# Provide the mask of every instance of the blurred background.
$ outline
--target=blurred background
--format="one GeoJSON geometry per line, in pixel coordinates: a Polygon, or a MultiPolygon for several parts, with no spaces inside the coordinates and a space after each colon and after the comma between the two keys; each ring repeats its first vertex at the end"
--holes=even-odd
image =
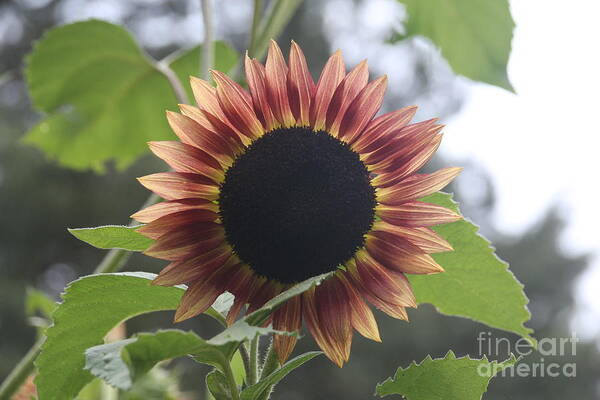
{"type": "MultiPolygon", "coordinates": [[[[600,5],[596,0],[510,2],[516,25],[508,73],[517,94],[457,76],[427,39],[412,38],[392,44],[388,42],[394,31],[402,31],[406,11],[396,0],[305,0],[279,41],[284,50],[292,37],[303,47],[315,77],[332,50],[342,49],[349,68],[368,57],[372,75],[388,74],[390,81],[385,110],[416,104],[420,107],[417,120],[439,116],[447,126],[440,154],[431,166],[460,165],[466,169],[452,188],[465,214],[477,223],[524,286],[533,316],[528,326],[534,329],[536,337],[567,337],[574,333],[582,339],[572,360],[577,363],[577,378],[498,378],[492,381],[487,399],[600,399],[600,296],[600,236],[597,232],[598,164],[593,158],[600,142],[594,118],[598,104],[600,58],[596,56],[600,27],[595,21],[600,5]]],[[[46,159],[41,152],[20,142],[23,135],[40,117],[30,106],[22,74],[25,55],[48,28],[79,20],[98,18],[125,25],[152,56],[159,59],[177,49],[194,46],[203,39],[199,2],[190,0],[159,1],[155,0],[0,0],[0,381],[34,342],[35,332],[23,310],[26,287],[35,287],[57,298],[66,284],[79,276],[91,273],[103,254],[71,237],[65,228],[124,223],[148,195],[134,178],[164,168],[161,162],[146,155],[123,173],[111,167],[105,175],[67,170],[46,159]]],[[[378,314],[383,340],[382,345],[356,337],[350,361],[342,371],[322,357],[293,372],[277,389],[273,399],[373,399],[375,384],[394,374],[397,367],[431,356],[443,356],[450,347],[459,355],[480,356],[476,337],[490,328],[465,319],[440,315],[429,305],[410,312],[410,325],[378,314]]],[[[253,7],[251,1],[229,0],[215,4],[217,36],[244,50],[253,7]]],[[[176,368],[182,376],[182,389],[201,399],[200,374],[206,372],[202,367],[182,360],[176,368]]],[[[170,326],[170,313],[139,317],[128,323],[128,333],[170,326]]],[[[217,331],[214,322],[204,317],[177,326],[208,336],[217,331]]],[[[161,263],[138,254],[129,261],[127,270],[160,271],[161,263]]],[[[297,351],[316,348],[310,337],[303,338],[297,351]]],[[[517,340],[518,336],[493,330],[492,335],[517,340]]],[[[532,363],[533,355],[523,361],[532,363]]]]}

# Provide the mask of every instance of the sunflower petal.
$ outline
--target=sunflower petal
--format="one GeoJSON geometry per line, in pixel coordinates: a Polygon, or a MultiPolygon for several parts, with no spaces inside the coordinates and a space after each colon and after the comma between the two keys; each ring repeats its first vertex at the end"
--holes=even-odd
{"type": "Polygon", "coordinates": [[[377,189],[377,198],[380,203],[391,205],[397,205],[416,200],[436,192],[442,189],[458,175],[462,169],[458,167],[451,167],[442,169],[430,174],[419,174],[413,175],[393,186],[377,189]]]}
{"type": "Polygon", "coordinates": [[[326,119],[326,130],[334,136],[338,135],[341,123],[351,103],[364,88],[367,85],[369,76],[368,66],[366,61],[362,61],[349,73],[345,76],[336,89],[327,110],[326,119]]]}
{"type": "Polygon", "coordinates": [[[194,226],[182,227],[172,230],[158,239],[151,247],[144,251],[144,254],[156,258],[172,261],[184,260],[198,254],[205,253],[223,244],[225,239],[224,231],[218,223],[216,227],[206,222],[199,222],[194,226]]]}
{"type": "Polygon", "coordinates": [[[383,98],[387,87],[387,76],[383,76],[369,83],[357,96],[350,105],[341,123],[339,134],[339,138],[347,142],[353,141],[356,136],[360,135],[368,124],[379,110],[383,102],[383,98]]]}
{"type": "Polygon", "coordinates": [[[287,77],[288,69],[281,51],[279,47],[275,41],[271,40],[269,47],[266,63],[266,85],[269,97],[269,101],[274,114],[278,121],[285,127],[290,127],[295,125],[295,119],[290,107],[287,90],[287,77]]]}
{"type": "Polygon", "coordinates": [[[167,232],[176,231],[184,227],[195,227],[196,224],[201,223],[197,228],[211,228],[208,230],[214,230],[216,226],[220,227],[222,225],[214,223],[219,217],[217,213],[213,211],[205,209],[189,209],[165,215],[145,225],[138,228],[137,232],[147,237],[154,239],[158,239],[167,232]],[[201,225],[206,221],[210,224],[201,225]]]}
{"type": "Polygon", "coordinates": [[[196,209],[201,210],[207,210],[215,212],[218,212],[218,206],[213,202],[203,199],[180,199],[182,200],[165,201],[152,205],[141,210],[130,216],[137,221],[143,223],[148,223],[167,215],[183,211],[196,209]]]}
{"type": "Polygon", "coordinates": [[[300,47],[296,42],[292,41],[289,57],[288,86],[289,101],[292,113],[300,126],[308,126],[310,123],[310,109],[311,103],[315,90],[315,85],[312,77],[310,74],[305,57],[300,47]]]}
{"type": "Polygon", "coordinates": [[[360,153],[369,153],[383,146],[393,138],[392,134],[407,125],[414,116],[417,110],[417,106],[410,106],[388,113],[384,114],[374,119],[367,124],[363,133],[350,142],[355,150],[360,153]]]}
{"type": "Polygon", "coordinates": [[[426,254],[418,247],[405,240],[394,240],[390,237],[367,235],[365,247],[371,256],[379,262],[382,266],[395,271],[412,274],[430,274],[444,272],[443,268],[430,256],[426,254]]]}
{"type": "Polygon", "coordinates": [[[266,73],[263,66],[258,61],[250,59],[246,53],[245,60],[245,67],[246,77],[252,100],[255,112],[263,124],[266,131],[270,131],[279,126],[279,124],[274,115],[268,100],[268,94],[266,84],[266,73]]]}
{"type": "Polygon", "coordinates": [[[447,208],[434,204],[417,201],[394,206],[390,206],[381,204],[376,207],[376,212],[379,217],[390,224],[412,227],[419,227],[432,226],[454,222],[462,219],[462,216],[447,208]]]}
{"type": "Polygon", "coordinates": [[[217,200],[219,192],[219,187],[215,185],[212,181],[197,174],[182,173],[176,172],[165,172],[161,173],[157,173],[138,178],[138,181],[145,187],[167,200],[177,200],[187,198],[200,198],[210,200],[217,200]]]}
{"type": "Polygon", "coordinates": [[[258,138],[265,132],[261,122],[257,117],[252,106],[252,101],[250,95],[238,84],[232,80],[226,75],[218,71],[211,71],[213,78],[217,84],[217,97],[222,108],[229,121],[239,130],[247,136],[254,138],[258,138]]]}
{"type": "Polygon", "coordinates": [[[331,100],[338,85],[343,79],[345,75],[345,65],[340,49],[330,57],[323,69],[316,86],[314,100],[311,104],[310,119],[310,124],[316,132],[325,128],[326,118],[327,111],[331,100]]]}
{"type": "MultiPolygon", "coordinates": [[[[223,139],[230,147],[230,154],[238,155],[244,147],[244,138],[247,139],[246,137],[233,128],[230,124],[226,123],[207,111],[191,105],[183,104],[179,104],[179,107],[182,114],[192,119],[201,126],[213,136],[223,137],[223,139]]],[[[194,143],[187,143],[202,149],[206,145],[197,139],[194,143]]]]}
{"type": "Polygon", "coordinates": [[[370,308],[364,301],[357,290],[349,281],[345,273],[340,273],[339,276],[340,281],[345,288],[347,293],[348,304],[350,305],[352,326],[363,336],[374,341],[381,342],[381,340],[376,320],[370,308]]]}
{"type": "Polygon", "coordinates": [[[370,234],[375,236],[388,238],[389,241],[407,241],[416,246],[426,253],[433,253],[449,251],[453,250],[451,245],[444,239],[432,230],[424,227],[408,227],[393,225],[381,220],[374,223],[370,234]]]}
{"type": "Polygon", "coordinates": [[[216,183],[220,183],[224,178],[224,172],[219,162],[207,153],[197,148],[181,142],[169,141],[162,141],[160,142],[149,142],[149,149],[156,155],[163,160],[177,172],[195,173],[209,177],[216,183]]]}
{"type": "Polygon", "coordinates": [[[338,277],[334,276],[324,282],[316,288],[316,301],[315,303],[318,315],[320,321],[325,322],[323,329],[326,336],[331,347],[335,348],[335,352],[340,355],[344,361],[348,361],[352,339],[351,318],[351,311],[345,288],[340,282],[338,277]]]}
{"type": "MultiPolygon", "coordinates": [[[[302,322],[301,300],[299,296],[296,296],[287,301],[278,309],[273,314],[273,328],[277,330],[290,332],[297,331],[301,328],[302,322]]],[[[297,337],[288,335],[274,335],[274,339],[273,344],[278,356],[279,362],[283,365],[292,353],[297,341],[297,337]]]]}

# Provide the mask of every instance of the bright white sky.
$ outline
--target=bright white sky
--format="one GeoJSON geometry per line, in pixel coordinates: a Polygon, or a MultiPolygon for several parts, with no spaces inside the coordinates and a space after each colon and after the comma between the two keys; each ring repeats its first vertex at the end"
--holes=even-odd
{"type": "Polygon", "coordinates": [[[536,221],[551,203],[558,202],[567,216],[568,228],[563,241],[565,249],[575,252],[596,251],[592,267],[580,282],[581,291],[579,298],[582,310],[575,322],[574,329],[584,337],[600,331],[600,251],[599,216],[600,182],[599,175],[600,127],[594,122],[600,111],[600,48],[598,44],[600,40],[600,0],[517,0],[510,3],[517,26],[509,66],[509,75],[518,95],[483,84],[469,84],[468,100],[461,113],[448,122],[443,150],[446,155],[473,158],[490,172],[496,184],[499,200],[495,219],[499,227],[507,231],[522,231],[536,221]]]}

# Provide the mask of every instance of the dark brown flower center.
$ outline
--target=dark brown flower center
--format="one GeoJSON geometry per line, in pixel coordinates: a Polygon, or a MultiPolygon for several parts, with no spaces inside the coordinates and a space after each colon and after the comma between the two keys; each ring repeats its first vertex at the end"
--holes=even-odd
{"type": "Polygon", "coordinates": [[[286,283],[296,282],[333,270],[353,256],[357,249],[364,245],[364,236],[372,226],[376,202],[374,188],[370,185],[369,173],[357,154],[347,145],[323,131],[316,132],[308,128],[295,127],[278,129],[268,133],[251,144],[245,153],[238,157],[226,173],[219,197],[220,211],[227,239],[240,259],[249,265],[257,274],[286,283]]]}

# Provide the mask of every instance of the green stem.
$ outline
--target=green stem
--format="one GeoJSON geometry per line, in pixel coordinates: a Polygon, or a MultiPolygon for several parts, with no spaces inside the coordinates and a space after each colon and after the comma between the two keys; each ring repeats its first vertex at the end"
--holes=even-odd
{"type": "Polygon", "coordinates": [[[209,71],[214,67],[214,37],[213,14],[212,0],[201,0],[201,4],[204,27],[204,40],[202,48],[201,67],[200,75],[204,80],[209,80],[209,71]]]}
{"type": "MultiPolygon", "coordinates": [[[[260,380],[264,379],[279,368],[280,366],[276,352],[272,341],[271,341],[263,366],[260,376],[260,380]]],[[[257,400],[267,400],[269,399],[273,389],[273,385],[271,385],[261,394],[257,400]]]]}
{"type": "Polygon", "coordinates": [[[224,372],[228,382],[230,389],[232,397],[232,400],[239,400],[239,392],[232,369],[230,363],[225,363],[226,368],[224,372]]]}
{"type": "Polygon", "coordinates": [[[259,59],[263,57],[268,47],[270,40],[278,37],[295,13],[297,9],[301,4],[303,0],[277,0],[269,10],[267,19],[262,28],[257,42],[255,48],[252,49],[252,56],[259,59]]]}
{"type": "Polygon", "coordinates": [[[254,53],[256,45],[258,38],[258,32],[261,20],[261,17],[263,9],[263,0],[254,0],[254,6],[252,23],[251,34],[250,42],[248,48],[248,52],[250,57],[254,57],[254,53]]]}
{"type": "Polygon", "coordinates": [[[250,364],[249,373],[247,377],[249,386],[255,384],[257,381],[258,372],[259,356],[259,348],[260,336],[256,335],[254,339],[251,340],[250,345],[250,364]]]}
{"type": "Polygon", "coordinates": [[[249,378],[251,368],[250,365],[250,357],[245,343],[242,343],[239,347],[239,352],[243,362],[245,373],[246,381],[246,385],[249,385],[248,380],[248,376],[249,378]]]}
{"type": "Polygon", "coordinates": [[[0,400],[9,400],[27,378],[34,370],[34,361],[39,353],[41,347],[45,340],[45,337],[41,336],[35,343],[29,351],[15,367],[4,381],[0,387],[0,400]]]}

